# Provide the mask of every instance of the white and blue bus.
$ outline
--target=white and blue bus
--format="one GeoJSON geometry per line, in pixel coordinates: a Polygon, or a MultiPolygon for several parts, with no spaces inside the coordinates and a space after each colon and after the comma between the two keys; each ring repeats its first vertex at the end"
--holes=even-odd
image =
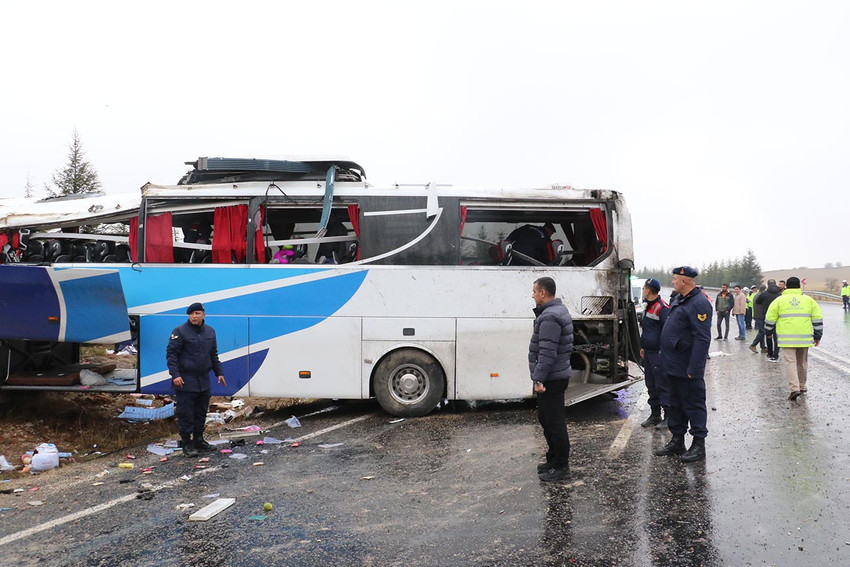
{"type": "Polygon", "coordinates": [[[186,306],[198,300],[206,306],[207,322],[215,328],[228,386],[213,385],[213,395],[351,399],[375,398],[393,416],[420,416],[432,411],[442,400],[500,400],[532,397],[526,353],[532,326],[531,283],[541,276],[553,276],[575,323],[574,373],[568,392],[569,404],[623,388],[638,380],[628,374],[639,346],[629,279],[633,265],[631,221],[622,195],[614,191],[552,187],[528,189],[468,188],[429,184],[372,187],[359,164],[340,160],[303,161],[199,158],[177,186],[146,185],[132,195],[93,194],[41,200],[0,200],[0,389],[80,390],[72,375],[79,370],[80,344],[134,342],[139,362],[131,378],[85,389],[166,394],[172,391],[164,353],[171,330],[186,319],[186,306]],[[514,248],[508,236],[519,226],[550,224],[555,228],[548,256],[539,260],[514,248]]]}

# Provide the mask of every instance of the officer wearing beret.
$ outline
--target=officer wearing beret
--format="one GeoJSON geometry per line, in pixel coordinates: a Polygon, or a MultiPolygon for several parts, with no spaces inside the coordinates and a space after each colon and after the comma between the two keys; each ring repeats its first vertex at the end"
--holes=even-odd
{"type": "Polygon", "coordinates": [[[166,352],[167,364],[176,392],[176,411],[179,433],[181,437],[183,453],[187,456],[197,456],[199,450],[209,452],[212,448],[203,438],[206,416],[211,395],[210,370],[214,371],[219,383],[226,386],[222,365],[218,357],[216,335],[214,329],[204,323],[205,311],[202,303],[196,302],[187,307],[188,321],[172,331],[166,352]]]}
{"type": "Polygon", "coordinates": [[[705,460],[705,439],[708,432],[707,428],[706,391],[704,372],[710,343],[713,306],[708,298],[696,285],[697,270],[688,266],[674,268],[672,284],[678,295],[671,305],[669,314],[661,335],[661,355],[667,374],[669,390],[669,404],[668,427],[672,435],[671,440],[661,449],[654,452],[657,456],[680,455],[682,463],[705,460]],[[685,434],[689,429],[693,439],[692,445],[685,451],[685,434]]]}

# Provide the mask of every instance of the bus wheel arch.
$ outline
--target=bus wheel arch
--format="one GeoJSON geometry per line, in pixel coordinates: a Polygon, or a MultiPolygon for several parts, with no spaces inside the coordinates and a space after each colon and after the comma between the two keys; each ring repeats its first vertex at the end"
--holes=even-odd
{"type": "Polygon", "coordinates": [[[384,354],[375,366],[371,378],[371,388],[381,407],[392,415],[400,417],[421,417],[433,411],[446,394],[446,374],[443,367],[435,356],[423,349],[411,347],[401,347],[384,354]]]}

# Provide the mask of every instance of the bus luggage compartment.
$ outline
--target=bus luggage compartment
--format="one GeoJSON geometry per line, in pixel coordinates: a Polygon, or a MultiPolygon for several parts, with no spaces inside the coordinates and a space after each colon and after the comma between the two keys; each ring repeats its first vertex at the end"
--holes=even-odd
{"type": "Polygon", "coordinates": [[[0,386],[6,389],[85,390],[96,391],[138,391],[138,373],[136,369],[115,370],[115,364],[104,363],[80,365],[80,345],[86,343],[114,345],[131,339],[130,324],[125,300],[118,273],[114,270],[84,269],[55,269],[51,267],[24,265],[2,265],[0,270],[0,386]],[[106,384],[80,385],[80,375],[85,369],[108,377],[106,384]]]}

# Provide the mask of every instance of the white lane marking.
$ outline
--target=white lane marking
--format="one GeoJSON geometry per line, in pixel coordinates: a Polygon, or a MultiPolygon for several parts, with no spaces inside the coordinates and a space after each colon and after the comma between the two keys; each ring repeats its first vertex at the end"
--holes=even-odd
{"type": "Polygon", "coordinates": [[[842,372],[846,373],[850,372],[850,369],[835,362],[822,355],[822,354],[810,348],[808,353],[815,359],[819,362],[824,363],[842,372]]]}
{"type": "Polygon", "coordinates": [[[618,457],[625,448],[633,432],[638,425],[638,420],[639,418],[637,412],[633,411],[628,418],[624,420],[622,427],[612,443],[605,457],[606,459],[610,460],[618,457]]]}
{"type": "Polygon", "coordinates": [[[815,353],[815,356],[820,355],[824,355],[839,360],[848,364],[850,364],[850,359],[840,356],[820,347],[810,347],[810,353],[815,353]]]}
{"type": "MultiPolygon", "coordinates": [[[[119,504],[136,499],[138,493],[134,492],[101,504],[88,508],[22,531],[0,538],[0,547],[18,540],[67,523],[75,521],[111,508],[119,504]]],[[[294,440],[299,442],[317,437],[324,434],[364,420],[376,415],[378,411],[346,421],[300,437],[294,440]]],[[[157,491],[175,486],[185,481],[179,478],[164,483],[151,489],[153,491],[157,491]]],[[[220,470],[222,466],[219,465],[200,470],[189,476],[193,478],[202,474],[206,474],[220,470]]],[[[314,413],[321,413],[329,410],[325,409],[314,413]]],[[[280,422],[279,425],[285,422],[280,422]]]]}

